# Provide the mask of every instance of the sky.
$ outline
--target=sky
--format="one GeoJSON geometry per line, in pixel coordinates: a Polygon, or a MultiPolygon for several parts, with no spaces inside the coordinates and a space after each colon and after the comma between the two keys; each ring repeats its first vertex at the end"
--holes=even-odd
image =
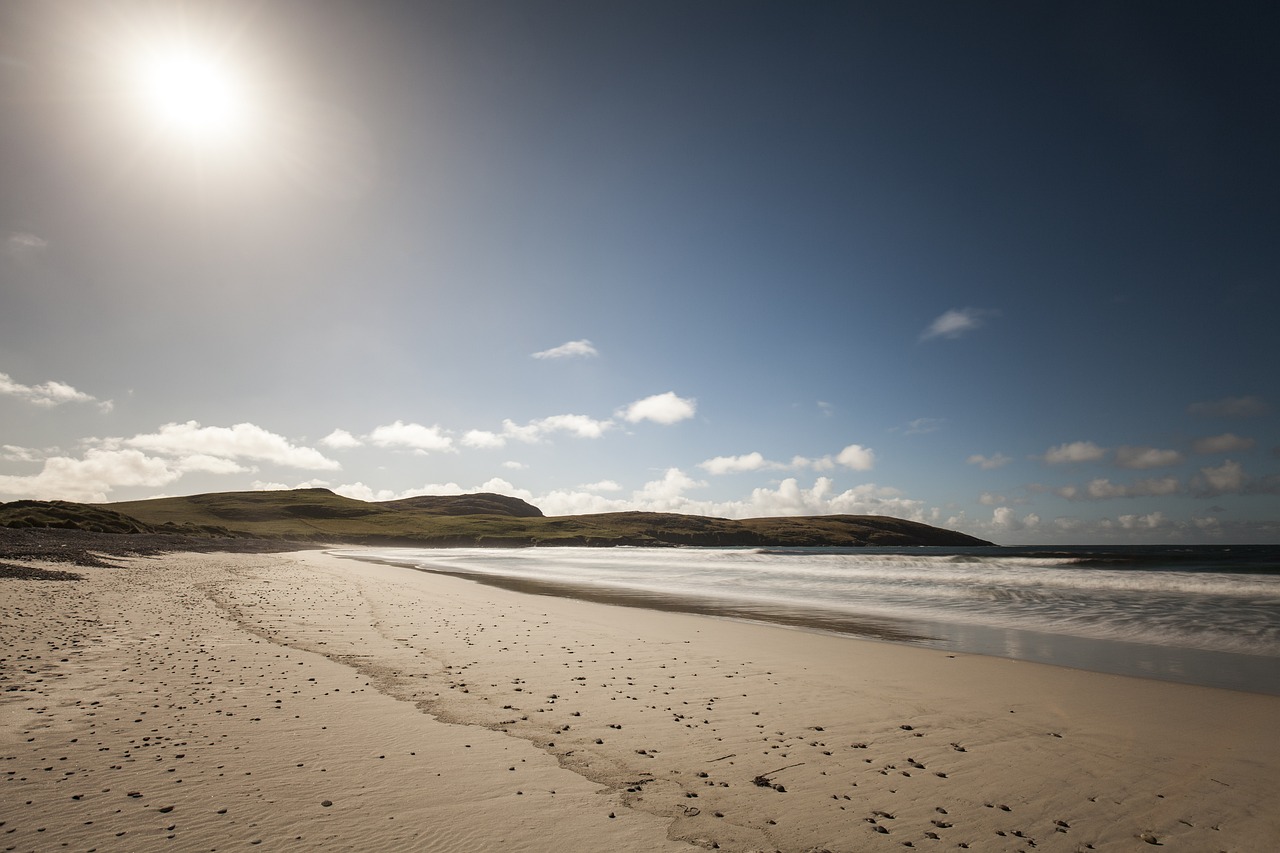
{"type": "Polygon", "coordinates": [[[7,0],[0,8],[0,497],[104,502],[206,492],[322,486],[364,500],[488,490],[521,497],[551,515],[622,510],[673,511],[731,517],[841,513],[889,514],[957,529],[1004,544],[1280,542],[1280,157],[1280,11],[1256,2],[753,2],[749,0],[390,2],[82,2],[7,0]]]}

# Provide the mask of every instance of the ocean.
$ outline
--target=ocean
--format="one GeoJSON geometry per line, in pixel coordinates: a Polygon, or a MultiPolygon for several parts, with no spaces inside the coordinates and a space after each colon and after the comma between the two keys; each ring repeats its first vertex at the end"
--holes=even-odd
{"type": "Polygon", "coordinates": [[[334,554],[456,576],[521,591],[767,622],[949,650],[1021,659],[1111,673],[1280,695],[1280,546],[1121,546],[1029,548],[576,548],[339,550],[334,554]]]}

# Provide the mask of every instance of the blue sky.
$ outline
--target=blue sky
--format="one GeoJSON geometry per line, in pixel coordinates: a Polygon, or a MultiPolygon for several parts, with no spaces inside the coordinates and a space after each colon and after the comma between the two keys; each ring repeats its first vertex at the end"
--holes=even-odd
{"type": "Polygon", "coordinates": [[[1259,4],[622,2],[92,4],[19,0],[0,11],[0,497],[108,501],[197,492],[321,485],[364,500],[480,489],[524,496],[551,514],[638,508],[733,516],[851,512],[913,517],[1007,543],[1280,541],[1280,392],[1273,330],[1280,305],[1280,126],[1275,12],[1259,4]],[[175,45],[209,60],[230,88],[173,90],[175,67],[139,70],[139,58],[175,45]]]}

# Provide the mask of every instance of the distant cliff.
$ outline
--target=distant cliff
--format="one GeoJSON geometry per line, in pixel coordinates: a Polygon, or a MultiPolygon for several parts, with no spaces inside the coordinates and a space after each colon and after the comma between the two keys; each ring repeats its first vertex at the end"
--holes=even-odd
{"type": "Polygon", "coordinates": [[[386,502],[367,502],[341,496],[325,488],[284,491],[229,492],[94,505],[54,501],[18,501],[0,505],[0,527],[77,529],[113,533],[178,533],[195,536],[250,537],[325,543],[401,545],[423,547],[498,546],[816,546],[960,546],[993,544],[962,533],[886,516],[842,515],[731,519],[669,513],[629,512],[547,517],[536,507],[520,499],[491,493],[450,496],[422,496],[386,502]]]}

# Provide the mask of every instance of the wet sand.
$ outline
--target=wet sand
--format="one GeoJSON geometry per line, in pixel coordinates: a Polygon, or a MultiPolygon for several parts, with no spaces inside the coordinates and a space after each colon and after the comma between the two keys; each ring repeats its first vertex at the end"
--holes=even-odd
{"type": "Polygon", "coordinates": [[[878,851],[903,849],[1252,851],[1269,849],[1280,834],[1280,740],[1274,733],[1280,698],[1144,680],[693,615],[523,594],[452,578],[307,552],[288,555],[177,554],[128,559],[123,568],[77,567],[83,581],[0,578],[0,850],[306,849],[311,850],[660,850],[673,849],[878,851]]]}

